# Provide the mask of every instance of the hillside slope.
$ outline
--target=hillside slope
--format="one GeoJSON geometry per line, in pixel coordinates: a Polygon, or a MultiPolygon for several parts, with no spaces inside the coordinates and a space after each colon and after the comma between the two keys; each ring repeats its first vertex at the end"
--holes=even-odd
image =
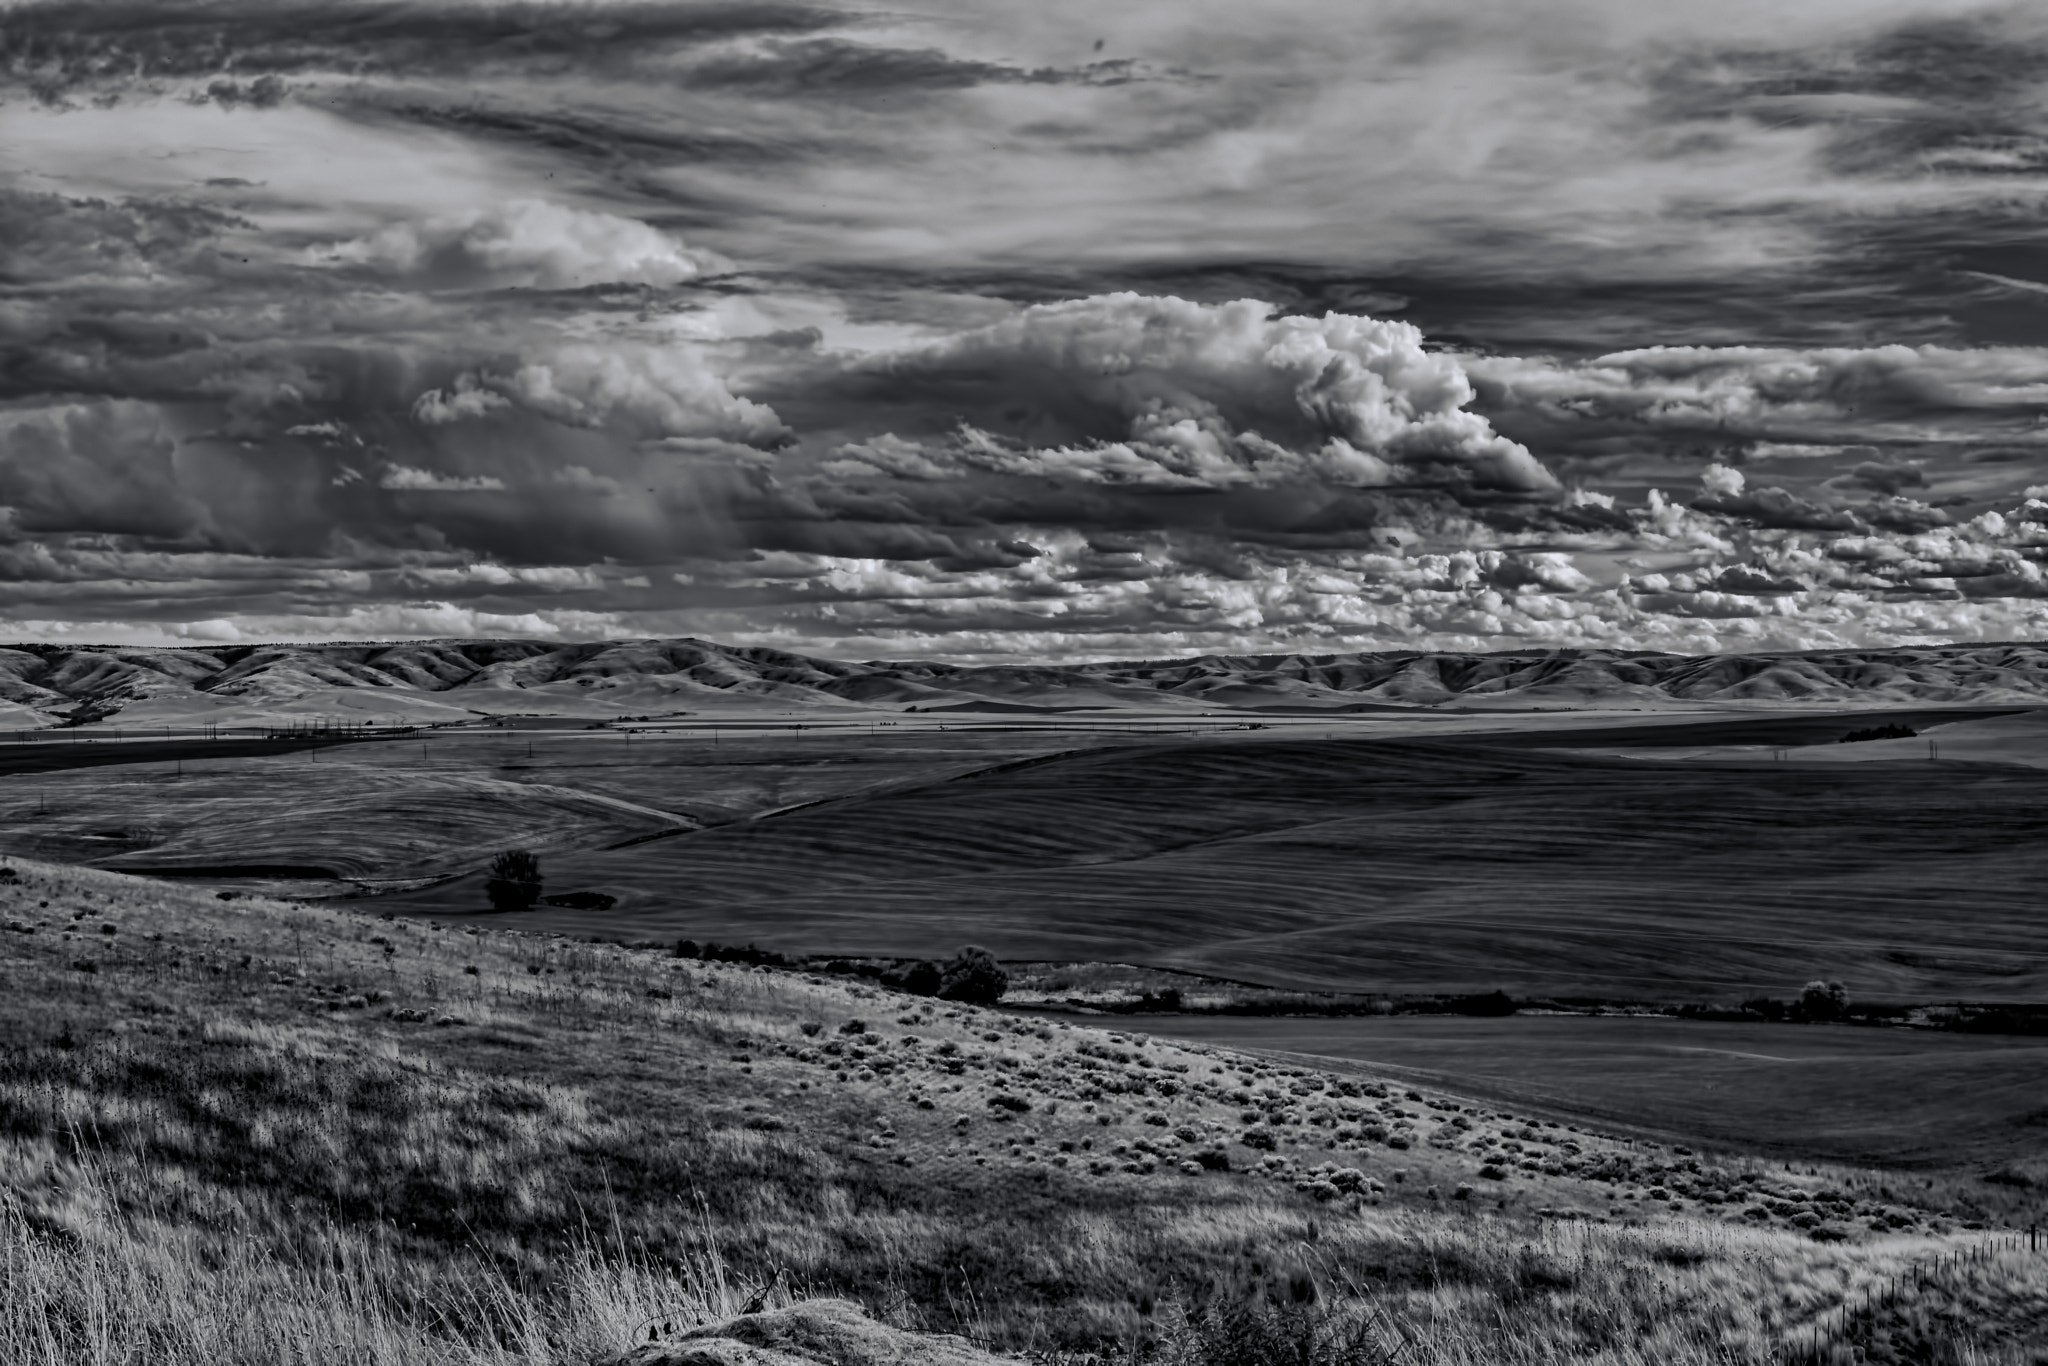
{"type": "Polygon", "coordinates": [[[1708,656],[1541,650],[1478,655],[1429,653],[1209,655],[1185,660],[976,666],[919,661],[853,663],[690,639],[559,644],[522,639],[361,644],[159,648],[22,644],[0,649],[0,702],[15,727],[121,718],[128,724],[223,721],[318,710],[417,720],[458,718],[466,713],[651,714],[745,705],[888,709],[969,703],[1029,706],[1221,708],[1540,704],[1799,701],[1845,703],[2041,702],[2048,699],[2048,647],[2018,644],[1708,656]]]}
{"type": "Polygon", "coordinates": [[[2037,1266],[1997,1231],[1956,1227],[2024,1217],[2025,1192],[2005,1186],[1894,1191],[1878,1173],[1711,1157],[1676,1143],[1618,1139],[1370,1076],[778,973],[540,936],[476,933],[257,899],[223,900],[116,874],[19,862],[0,883],[0,1357],[33,1366],[146,1359],[172,1366],[320,1359],[334,1340],[366,1342],[365,1361],[553,1366],[631,1347],[671,1319],[749,1298],[842,1294],[898,1327],[953,1330],[998,1346],[1165,1352],[1182,1313],[1265,1303],[1357,1306],[1440,1366],[1583,1358],[1676,1365],[1774,1357],[1794,1343],[1876,1343],[1854,1288],[1943,1267],[1909,1311],[2001,1362],[2044,1326],[2037,1266]]]}

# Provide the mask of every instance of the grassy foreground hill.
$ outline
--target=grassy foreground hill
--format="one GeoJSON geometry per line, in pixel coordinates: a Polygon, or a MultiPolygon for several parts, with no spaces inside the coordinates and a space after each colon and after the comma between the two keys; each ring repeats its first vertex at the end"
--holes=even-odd
{"type": "Polygon", "coordinates": [[[808,977],[556,937],[460,929],[166,885],[112,873],[19,862],[0,881],[0,1360],[24,1363],[578,1363],[624,1350],[669,1326],[813,1296],[843,1296],[899,1328],[953,1332],[1041,1358],[1251,1363],[1293,1343],[1302,1361],[1687,1363],[1816,1360],[2039,1362],[2048,1333],[2048,1260],[2013,1235],[2033,1192],[1632,1142],[1378,1078],[808,977]]]}

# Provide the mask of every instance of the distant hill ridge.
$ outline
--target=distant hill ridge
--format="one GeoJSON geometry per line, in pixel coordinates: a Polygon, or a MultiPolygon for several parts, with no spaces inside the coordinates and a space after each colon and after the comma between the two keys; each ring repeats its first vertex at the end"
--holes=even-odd
{"type": "Polygon", "coordinates": [[[2026,643],[1687,656],[1648,652],[1534,649],[1483,654],[1405,651],[1319,655],[1279,653],[1069,664],[957,664],[928,661],[844,661],[682,638],[560,644],[527,640],[435,640],[395,643],[154,647],[19,644],[0,648],[0,701],[45,720],[97,721],[146,702],[205,701],[275,706],[312,696],[363,689],[391,690],[391,696],[434,697],[477,711],[553,711],[568,703],[588,710],[646,703],[671,712],[722,699],[891,709],[981,702],[1028,708],[1183,704],[1208,708],[1359,704],[1415,706],[1521,697],[1533,701],[2048,702],[2048,646],[2026,643]]]}

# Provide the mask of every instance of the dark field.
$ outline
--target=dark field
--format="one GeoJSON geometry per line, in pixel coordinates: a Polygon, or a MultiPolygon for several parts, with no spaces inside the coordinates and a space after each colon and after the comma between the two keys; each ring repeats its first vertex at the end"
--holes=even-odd
{"type": "Polygon", "coordinates": [[[1915,1030],[1826,1025],[1771,1025],[1621,1017],[1522,1016],[1497,1019],[1426,1017],[1327,1019],[1142,1016],[1131,1022],[1151,1034],[1224,1046],[1346,1059],[1422,1080],[1453,1079],[1466,1092],[1571,1117],[1695,1142],[1785,1156],[1939,1169],[2033,1160],[2048,1174],[2048,1039],[1959,1036],[1915,1030]]]}
{"type": "Polygon", "coordinates": [[[1632,747],[1683,747],[1721,745],[1763,745],[1792,747],[1836,743],[1846,734],[1880,723],[1918,730],[2014,714],[2025,709],[1930,709],[1889,711],[1868,720],[1854,715],[1763,715],[1721,719],[1583,727],[1574,729],[1529,729],[1490,738],[1490,743],[1521,748],[1545,748],[1626,745],[1632,747]]]}
{"type": "MultiPolygon", "coordinates": [[[[533,927],[634,939],[692,937],[806,952],[922,953],[968,938],[1012,958],[1141,962],[1279,985],[1390,992],[1489,990],[1626,999],[1737,1001],[1753,994],[1792,995],[1810,978],[1839,978],[1863,1000],[2039,1000],[2048,995],[2048,927],[2039,892],[2048,874],[2048,772],[1996,764],[1880,762],[1803,766],[1765,761],[1689,765],[1515,748],[1493,735],[1438,739],[1297,738],[1248,734],[1045,755],[614,849],[557,854],[547,865],[549,891],[596,890],[619,898],[607,913],[542,911],[522,919],[533,927]]],[[[404,912],[464,916],[485,904],[476,879],[388,899],[404,912]]]]}

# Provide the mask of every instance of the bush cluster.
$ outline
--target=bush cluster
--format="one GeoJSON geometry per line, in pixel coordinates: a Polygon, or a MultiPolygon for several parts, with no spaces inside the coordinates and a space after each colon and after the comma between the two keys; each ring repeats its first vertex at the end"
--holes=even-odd
{"type": "Polygon", "coordinates": [[[1840,737],[1838,743],[1848,743],[1903,738],[1915,738],[1918,733],[1910,727],[1902,724],[1883,724],[1878,726],[1852,731],[1840,737]]]}

